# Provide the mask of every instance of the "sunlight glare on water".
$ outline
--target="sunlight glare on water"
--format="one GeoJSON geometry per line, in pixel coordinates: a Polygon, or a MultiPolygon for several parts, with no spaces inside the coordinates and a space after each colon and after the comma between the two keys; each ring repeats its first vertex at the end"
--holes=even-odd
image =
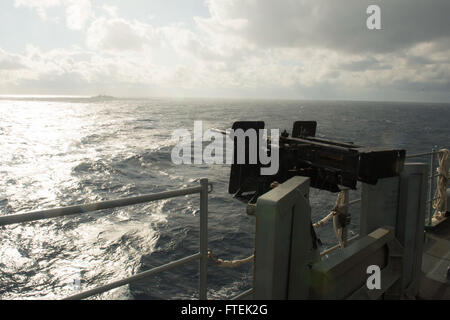
{"type": "MultiPolygon", "coordinates": [[[[8,203],[6,208],[2,207],[2,213],[18,212],[72,204],[76,201],[100,200],[100,196],[93,189],[99,185],[80,189],[80,179],[72,173],[76,164],[102,160],[104,147],[113,151],[108,156],[119,154],[125,146],[115,143],[109,146],[101,143],[89,143],[86,139],[95,135],[101,140],[117,133],[116,119],[110,119],[109,123],[102,122],[101,115],[92,104],[39,101],[0,101],[0,113],[3,151],[0,155],[2,181],[8,181],[1,184],[1,193],[8,203]]],[[[2,244],[0,248],[0,258],[2,270],[2,294],[3,298],[16,297],[28,298],[35,297],[49,298],[60,297],[72,293],[73,289],[72,283],[80,273],[84,279],[101,279],[118,278],[130,275],[138,262],[140,249],[149,254],[157,238],[155,231],[150,228],[140,228],[143,221],[133,221],[125,211],[119,209],[114,212],[116,219],[102,218],[96,220],[83,218],[64,218],[40,221],[23,225],[6,227],[7,232],[2,231],[2,244]],[[121,248],[117,245],[125,235],[139,240],[136,247],[121,248]],[[116,250],[110,249],[117,246],[116,250]]]]}
{"type": "MultiPolygon", "coordinates": [[[[105,101],[78,98],[30,99],[0,99],[0,216],[29,211],[158,192],[196,185],[201,177],[207,177],[214,185],[214,192],[209,195],[209,247],[219,257],[226,260],[245,258],[254,253],[254,218],[245,214],[245,205],[228,195],[229,165],[174,165],[171,161],[171,149],[178,142],[172,138],[173,130],[183,128],[192,131],[195,120],[202,120],[205,128],[229,129],[236,120],[264,120],[267,128],[291,129],[294,120],[318,120],[318,136],[369,146],[400,147],[411,153],[428,151],[435,145],[448,147],[450,108],[449,104],[427,104],[326,101],[285,101],[186,99],[109,100],[105,101]]],[[[0,234],[0,299],[60,298],[144,271],[198,252],[199,204],[198,196],[193,195],[133,206],[3,227],[0,234]]],[[[198,263],[192,263],[95,297],[121,299],[177,299],[198,297],[198,263]]],[[[229,298],[251,287],[253,264],[247,264],[234,269],[220,269],[210,262],[208,269],[208,297],[214,299],[229,298]]],[[[310,195],[313,221],[323,217],[334,207],[336,195],[312,188],[310,195]]],[[[336,240],[330,223],[317,231],[325,248],[332,246],[336,240]]],[[[350,236],[359,232],[359,204],[351,208],[350,236]]],[[[350,200],[359,197],[358,191],[351,191],[350,200]]]]}

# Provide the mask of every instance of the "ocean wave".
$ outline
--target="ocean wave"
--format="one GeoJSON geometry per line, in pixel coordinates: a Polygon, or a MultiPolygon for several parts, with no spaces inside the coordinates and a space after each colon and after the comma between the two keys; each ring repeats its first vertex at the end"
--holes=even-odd
{"type": "Polygon", "coordinates": [[[89,174],[104,173],[111,174],[116,173],[116,174],[120,173],[118,170],[114,169],[114,167],[109,163],[103,160],[94,160],[90,161],[84,161],[75,166],[72,170],[74,174],[89,174]]]}
{"type": "Polygon", "coordinates": [[[80,143],[81,145],[98,144],[103,143],[106,137],[96,133],[95,134],[91,134],[80,139],[80,143]]]}
{"type": "MultiPolygon", "coordinates": [[[[38,111],[41,117],[23,117],[23,112],[9,112],[1,125],[0,133],[3,140],[18,146],[15,150],[5,149],[0,182],[0,214],[8,214],[23,210],[91,202],[198,185],[198,177],[207,177],[215,186],[209,200],[209,245],[218,257],[225,259],[243,258],[253,253],[254,219],[245,214],[245,205],[232,198],[227,192],[229,165],[173,165],[171,158],[172,148],[179,142],[171,138],[171,128],[191,128],[194,120],[205,119],[210,127],[225,128],[230,127],[234,119],[263,119],[267,128],[291,128],[293,119],[303,118],[318,120],[318,137],[329,138],[338,133],[343,140],[365,145],[381,144],[385,141],[400,143],[411,152],[423,152],[435,145],[448,145],[449,127],[446,122],[450,115],[448,105],[432,107],[426,105],[399,109],[397,104],[326,102],[271,102],[261,106],[238,101],[235,106],[226,106],[220,101],[203,105],[191,102],[150,101],[104,101],[93,103],[84,98],[83,105],[60,99],[49,104],[36,101],[17,101],[13,108],[38,111]],[[50,121],[54,132],[41,138],[38,132],[20,128],[39,128],[43,120],[50,121]],[[330,119],[330,107],[334,104],[339,110],[330,119]],[[24,173],[25,164],[34,169],[24,173]],[[46,166],[38,166],[38,161],[47,161],[46,166]],[[33,148],[21,141],[33,141],[33,148]]],[[[60,298],[76,292],[71,285],[77,272],[82,276],[82,289],[86,289],[137,273],[198,252],[199,218],[199,196],[193,195],[174,199],[63,218],[53,219],[17,226],[9,226],[0,235],[0,256],[9,257],[0,261],[2,272],[1,298],[25,299],[32,297],[60,298]],[[17,250],[2,254],[13,247],[17,250]]],[[[192,263],[95,298],[168,299],[190,299],[198,297],[198,263],[192,263]]],[[[208,297],[214,299],[229,298],[249,288],[252,282],[252,263],[234,269],[223,269],[209,262],[208,297]]],[[[335,194],[312,191],[310,195],[314,220],[327,214],[335,202],[335,194]]],[[[330,224],[318,232],[322,242],[328,246],[336,240],[330,224]]],[[[349,232],[357,231],[359,222],[355,205],[349,232]]]]}

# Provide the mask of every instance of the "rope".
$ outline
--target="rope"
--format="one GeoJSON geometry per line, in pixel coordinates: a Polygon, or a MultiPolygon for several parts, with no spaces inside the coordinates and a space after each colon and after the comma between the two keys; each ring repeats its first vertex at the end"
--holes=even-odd
{"type": "Polygon", "coordinates": [[[228,268],[234,268],[246,263],[253,261],[254,257],[254,255],[252,255],[244,259],[238,260],[233,260],[229,261],[220,259],[213,255],[212,251],[208,251],[208,257],[218,265],[218,266],[228,268]]]}
{"type": "Polygon", "coordinates": [[[339,192],[339,193],[335,203],[335,205],[329,214],[325,217],[319,221],[313,224],[313,227],[320,227],[322,226],[332,218],[337,215],[343,212],[339,211],[345,207],[346,207],[346,205],[342,205],[345,195],[344,191],[339,192]]]}
{"type": "Polygon", "coordinates": [[[325,217],[319,221],[313,224],[314,229],[315,228],[323,226],[325,223],[329,221],[332,217],[338,213],[338,208],[335,206],[329,214],[325,217]]]}
{"type": "Polygon", "coordinates": [[[347,230],[346,226],[350,223],[350,215],[348,214],[347,207],[348,197],[349,191],[346,189],[341,191],[337,199],[338,212],[333,218],[333,226],[336,236],[341,248],[345,248],[344,247],[347,241],[347,230]],[[345,208],[346,210],[341,210],[345,208]]]}
{"type": "Polygon", "coordinates": [[[312,226],[316,228],[322,226],[332,218],[333,218],[333,228],[340,246],[342,249],[345,245],[347,236],[345,226],[349,224],[350,216],[345,209],[349,206],[347,202],[348,198],[348,189],[346,189],[339,192],[334,208],[331,211],[326,217],[315,223],[312,226]]]}
{"type": "Polygon", "coordinates": [[[447,195],[446,191],[447,187],[447,183],[449,178],[449,163],[450,151],[447,149],[441,149],[438,153],[438,158],[439,166],[437,169],[438,175],[437,186],[433,202],[433,207],[435,210],[433,217],[439,220],[443,219],[446,214],[448,206],[447,201],[447,195]]]}

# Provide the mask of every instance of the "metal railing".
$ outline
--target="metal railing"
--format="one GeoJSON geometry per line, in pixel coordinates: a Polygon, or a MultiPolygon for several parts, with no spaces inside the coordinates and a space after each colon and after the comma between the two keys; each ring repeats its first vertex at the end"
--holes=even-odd
{"type": "Polygon", "coordinates": [[[151,276],[187,263],[195,260],[199,260],[199,299],[203,300],[207,300],[207,273],[208,251],[208,193],[212,191],[212,186],[207,179],[200,179],[200,186],[194,187],[190,187],[176,190],[119,199],[99,202],[76,206],[65,207],[4,216],[0,216],[0,226],[4,226],[8,225],[64,216],[79,214],[83,214],[100,210],[133,205],[199,193],[200,195],[200,235],[199,252],[190,256],[151,269],[123,279],[104,285],[70,296],[64,299],[84,299],[151,276]]]}
{"type": "MultiPolygon", "coordinates": [[[[437,160],[436,156],[439,152],[439,148],[435,145],[430,152],[427,152],[408,155],[405,158],[407,159],[428,156],[430,156],[430,172],[428,177],[429,181],[429,193],[427,202],[428,206],[428,225],[432,225],[433,209],[433,202],[434,198],[433,193],[434,192],[435,178],[440,174],[435,174],[437,168],[436,164],[436,160],[437,160]]],[[[323,251],[319,254],[322,256],[326,255],[336,250],[341,248],[340,244],[337,244],[323,251]]],[[[347,208],[356,203],[360,202],[362,198],[360,198],[348,201],[341,207],[347,208]]],[[[359,237],[359,234],[358,234],[346,240],[349,242],[353,241],[359,237]]]]}
{"type": "MultiPolygon", "coordinates": [[[[88,213],[101,210],[133,205],[182,196],[199,193],[200,195],[200,236],[199,251],[195,254],[183,258],[120,280],[116,281],[70,296],[64,299],[84,299],[122,286],[151,276],[187,263],[195,260],[199,260],[199,299],[203,300],[207,300],[207,273],[208,251],[208,200],[209,186],[212,186],[207,179],[200,179],[200,186],[186,188],[158,193],[105,201],[82,205],[37,211],[20,214],[16,214],[0,216],[0,226],[4,226],[8,225],[71,215],[88,213]]],[[[430,170],[429,181],[430,181],[428,206],[429,212],[428,219],[428,223],[431,224],[433,214],[432,210],[433,190],[436,174],[436,154],[439,152],[435,146],[431,152],[414,154],[405,157],[408,158],[430,156],[430,170]]],[[[321,256],[328,254],[340,248],[338,244],[321,252],[321,256]]],[[[361,198],[348,201],[348,197],[342,207],[348,207],[361,201],[361,198]]],[[[238,295],[233,299],[240,299],[251,294],[253,289],[250,289],[238,295]]],[[[346,240],[350,242],[356,239],[360,236],[356,235],[346,240]]]]}
{"type": "Polygon", "coordinates": [[[430,155],[430,174],[428,178],[429,178],[429,198],[427,202],[428,202],[428,225],[432,225],[433,209],[433,193],[434,180],[436,176],[435,174],[436,168],[436,155],[439,151],[436,145],[435,147],[433,147],[431,152],[427,153],[411,154],[413,155],[406,156],[406,158],[410,158],[419,157],[430,155]]]}

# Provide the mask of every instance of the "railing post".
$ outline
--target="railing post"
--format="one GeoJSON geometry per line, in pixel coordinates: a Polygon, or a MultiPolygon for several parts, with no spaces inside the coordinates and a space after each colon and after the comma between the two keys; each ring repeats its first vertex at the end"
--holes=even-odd
{"type": "Polygon", "coordinates": [[[403,268],[401,279],[403,292],[406,296],[415,297],[419,291],[424,238],[424,225],[426,221],[426,215],[427,187],[429,167],[426,163],[406,163],[400,175],[399,196],[399,202],[395,228],[395,235],[399,242],[404,248],[403,268]]]}
{"type": "Polygon", "coordinates": [[[428,225],[432,226],[433,208],[433,199],[434,195],[433,194],[434,176],[436,167],[435,168],[436,156],[436,150],[437,146],[436,147],[432,148],[431,159],[430,170],[429,197],[429,206],[428,221],[428,225]]]}
{"type": "Polygon", "coordinates": [[[314,231],[311,226],[311,208],[309,204],[310,178],[306,177],[295,176],[258,198],[256,206],[256,218],[254,276],[254,300],[277,300],[291,299],[295,300],[308,299],[311,284],[310,273],[310,265],[315,261],[319,261],[319,254],[314,231]]]}
{"type": "Polygon", "coordinates": [[[386,226],[390,226],[395,227],[397,219],[399,200],[399,190],[400,178],[397,176],[378,179],[377,185],[373,185],[366,183],[361,183],[361,202],[360,225],[360,237],[366,236],[377,229],[386,226]]]}
{"type": "Polygon", "coordinates": [[[201,256],[200,261],[199,289],[199,300],[207,300],[207,274],[208,252],[208,179],[204,178],[200,180],[201,187],[200,198],[200,252],[201,256]]]}
{"type": "Polygon", "coordinates": [[[343,196],[341,205],[343,206],[341,210],[341,214],[345,217],[345,224],[343,228],[342,229],[342,238],[341,236],[342,242],[342,248],[346,246],[347,242],[348,229],[350,221],[349,210],[349,188],[342,188],[343,196]]]}

